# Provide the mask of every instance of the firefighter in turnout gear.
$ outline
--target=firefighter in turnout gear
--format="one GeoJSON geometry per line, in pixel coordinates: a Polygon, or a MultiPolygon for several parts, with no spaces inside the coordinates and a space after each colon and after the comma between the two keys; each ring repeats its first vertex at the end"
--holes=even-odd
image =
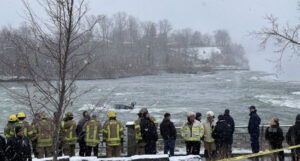
{"type": "Polygon", "coordinates": [[[15,125],[17,121],[17,116],[15,115],[10,115],[9,118],[8,122],[4,130],[4,134],[6,138],[9,138],[15,135],[15,125]]]}
{"type": "Polygon", "coordinates": [[[19,126],[23,128],[24,134],[26,136],[30,138],[32,137],[33,132],[32,128],[29,123],[25,120],[26,118],[26,114],[23,112],[19,112],[17,115],[18,120],[15,126],[19,126]]]}
{"type": "Polygon", "coordinates": [[[104,123],[103,130],[103,141],[106,142],[106,153],[107,157],[119,157],[120,155],[121,150],[123,142],[124,129],[122,124],[118,121],[116,119],[116,113],[113,111],[109,111],[107,114],[107,115],[109,119],[104,123]]]}
{"type": "Polygon", "coordinates": [[[36,129],[37,130],[36,128],[39,122],[40,120],[41,122],[41,114],[45,114],[43,113],[36,113],[34,116],[34,118],[31,124],[31,126],[33,130],[33,137],[31,138],[32,148],[33,153],[36,158],[38,158],[37,147],[37,140],[36,131],[37,133],[36,129]]]}
{"type": "Polygon", "coordinates": [[[187,115],[187,123],[185,123],[181,129],[181,134],[185,141],[186,145],[187,156],[188,155],[192,154],[194,155],[198,155],[200,154],[199,149],[200,151],[199,145],[200,147],[200,138],[203,137],[204,133],[204,129],[202,124],[197,120],[195,119],[196,115],[194,112],[189,112],[187,115]]]}
{"type": "Polygon", "coordinates": [[[216,147],[214,138],[212,137],[212,133],[216,125],[216,121],[214,119],[214,113],[212,111],[208,111],[206,115],[207,115],[207,119],[206,120],[203,124],[204,130],[204,139],[203,137],[204,143],[204,147],[205,149],[204,154],[208,161],[209,160],[213,160],[216,154],[216,147]]]}
{"type": "Polygon", "coordinates": [[[38,158],[51,157],[53,154],[52,155],[53,138],[54,126],[50,120],[48,119],[47,118],[45,114],[42,114],[41,116],[41,120],[36,123],[34,127],[34,135],[36,139],[36,151],[38,155],[37,159],[38,158]]]}
{"type": "Polygon", "coordinates": [[[143,143],[141,132],[140,124],[142,116],[145,111],[145,108],[144,108],[140,110],[138,114],[138,119],[134,122],[135,136],[136,145],[135,147],[136,153],[137,155],[141,155],[145,154],[145,147],[146,143],[144,141],[143,143]]]}
{"type": "Polygon", "coordinates": [[[97,121],[97,116],[95,115],[93,115],[91,119],[84,125],[83,130],[85,131],[85,135],[84,140],[86,144],[86,156],[91,156],[92,151],[93,149],[94,156],[98,157],[98,148],[100,141],[100,136],[102,129],[100,121],[97,121]]]}
{"type": "Polygon", "coordinates": [[[74,156],[75,156],[75,148],[76,142],[77,140],[75,131],[76,129],[76,123],[73,119],[73,114],[72,112],[68,112],[65,114],[65,118],[61,123],[62,140],[63,148],[62,146],[63,151],[63,154],[71,157],[74,156]]]}

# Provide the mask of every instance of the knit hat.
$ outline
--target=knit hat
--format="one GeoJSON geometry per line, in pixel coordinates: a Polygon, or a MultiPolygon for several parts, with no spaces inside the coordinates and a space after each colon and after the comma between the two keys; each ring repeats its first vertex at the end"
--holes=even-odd
{"type": "Polygon", "coordinates": [[[19,126],[16,126],[15,129],[15,133],[17,134],[21,131],[23,131],[23,127],[19,126]]]}

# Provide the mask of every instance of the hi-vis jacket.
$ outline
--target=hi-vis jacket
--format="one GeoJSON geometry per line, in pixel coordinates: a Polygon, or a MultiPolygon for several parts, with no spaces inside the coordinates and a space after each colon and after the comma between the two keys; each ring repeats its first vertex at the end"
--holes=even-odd
{"type": "Polygon", "coordinates": [[[53,145],[53,137],[54,127],[51,121],[50,121],[46,119],[43,119],[37,123],[34,127],[34,135],[36,136],[37,142],[37,147],[49,147],[53,145]]]}
{"type": "Polygon", "coordinates": [[[188,125],[188,123],[185,123],[181,129],[181,134],[185,141],[200,141],[200,139],[204,134],[204,130],[203,126],[199,121],[195,120],[192,125],[188,125]]]}
{"type": "Polygon", "coordinates": [[[123,139],[124,133],[124,129],[122,124],[116,120],[109,120],[105,122],[103,128],[103,140],[107,142],[105,143],[109,146],[117,146],[121,145],[121,140],[123,139]]]}
{"type": "Polygon", "coordinates": [[[141,128],[140,126],[141,118],[139,118],[134,122],[135,134],[135,138],[136,142],[138,142],[142,141],[141,128]]]}
{"type": "Polygon", "coordinates": [[[22,127],[24,130],[24,135],[30,138],[31,136],[32,138],[33,132],[32,127],[30,126],[28,122],[24,120],[22,122],[21,120],[15,123],[15,127],[18,126],[22,127]]]}
{"type": "Polygon", "coordinates": [[[15,135],[15,122],[8,122],[5,128],[4,129],[4,134],[6,138],[7,138],[11,137],[15,135]]]}
{"type": "Polygon", "coordinates": [[[203,124],[204,128],[204,142],[206,142],[211,143],[215,141],[212,136],[212,132],[213,132],[215,125],[216,127],[216,123],[214,120],[211,124],[207,119],[203,124]]]}
{"type": "Polygon", "coordinates": [[[86,143],[86,145],[92,147],[96,147],[100,142],[100,135],[102,130],[101,123],[95,119],[92,119],[86,123],[83,128],[85,132],[85,136],[84,139],[86,143]]]}
{"type": "Polygon", "coordinates": [[[76,122],[73,120],[69,120],[67,121],[62,121],[61,124],[62,139],[65,145],[66,144],[76,144],[77,139],[76,136],[75,129],[76,131],[76,122]]]}

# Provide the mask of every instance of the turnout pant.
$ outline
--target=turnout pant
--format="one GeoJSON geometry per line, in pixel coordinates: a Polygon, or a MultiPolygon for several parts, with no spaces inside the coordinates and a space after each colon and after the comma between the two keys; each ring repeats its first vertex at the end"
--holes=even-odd
{"type": "Polygon", "coordinates": [[[215,158],[216,148],[216,146],[214,142],[204,142],[204,149],[205,147],[204,156],[208,159],[206,160],[211,160],[215,158]]]}
{"type": "Polygon", "coordinates": [[[108,158],[111,157],[120,157],[121,150],[121,146],[120,145],[118,146],[106,146],[106,155],[108,158]]]}
{"type": "Polygon", "coordinates": [[[93,152],[93,154],[95,155],[92,155],[98,157],[98,145],[100,144],[98,144],[94,147],[90,146],[86,146],[86,156],[91,156],[92,150],[93,152]]]}
{"type": "Polygon", "coordinates": [[[145,149],[145,154],[156,154],[156,141],[148,141],[150,142],[146,142],[145,149]]]}
{"type": "Polygon", "coordinates": [[[135,151],[136,149],[136,155],[141,155],[145,154],[145,147],[146,143],[142,141],[138,141],[136,144],[136,145],[135,149],[136,147],[135,151]]]}
{"type": "Polygon", "coordinates": [[[38,155],[37,158],[46,158],[44,157],[48,158],[46,157],[52,157],[53,155],[52,150],[53,152],[52,147],[52,146],[48,147],[36,147],[36,151],[38,155]]]}
{"type": "Polygon", "coordinates": [[[75,144],[64,144],[63,147],[63,154],[67,156],[71,156],[69,157],[75,156],[75,144]]]}
{"type": "Polygon", "coordinates": [[[186,141],[186,149],[187,155],[193,154],[194,155],[199,155],[200,153],[200,145],[201,145],[199,141],[186,141]]]}
{"type": "Polygon", "coordinates": [[[174,156],[175,144],[175,140],[171,139],[167,140],[164,140],[164,154],[168,154],[168,152],[170,152],[170,156],[174,156]]]}

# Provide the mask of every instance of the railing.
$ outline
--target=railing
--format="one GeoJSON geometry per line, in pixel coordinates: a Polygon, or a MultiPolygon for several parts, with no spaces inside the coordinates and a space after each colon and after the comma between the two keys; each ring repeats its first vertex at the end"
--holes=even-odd
{"type": "MultiPolygon", "coordinates": [[[[251,150],[250,141],[250,137],[247,130],[247,126],[237,126],[236,125],[235,130],[233,137],[233,143],[232,148],[234,149],[251,150]]],[[[122,153],[125,155],[131,156],[135,154],[135,137],[134,126],[133,122],[128,122],[126,125],[125,131],[124,148],[123,146],[124,151],[122,153]]],[[[268,147],[267,143],[265,140],[265,132],[266,128],[270,125],[264,125],[260,126],[260,150],[266,150],[268,147]]],[[[185,146],[183,139],[180,134],[180,127],[176,127],[177,131],[176,149],[182,148],[184,150],[185,146]]],[[[157,143],[157,147],[158,151],[163,151],[163,141],[160,135],[159,133],[159,135],[159,139],[157,143]]],[[[100,156],[105,154],[105,144],[100,144],[99,147],[100,156]]],[[[280,127],[282,128],[284,135],[285,136],[288,130],[291,125],[281,125],[280,127]]],[[[284,140],[283,147],[288,146],[286,142],[284,140]]],[[[3,131],[0,131],[0,134],[3,135],[3,131]]]]}
{"type": "MultiPolygon", "coordinates": [[[[247,126],[235,126],[235,131],[233,135],[233,143],[232,148],[235,149],[247,150],[251,151],[250,135],[248,133],[247,126]]],[[[134,126],[131,121],[130,123],[127,123],[127,143],[128,155],[131,156],[131,155],[135,154],[135,145],[134,130],[134,126]]],[[[265,131],[268,126],[269,128],[269,125],[264,125],[260,126],[260,139],[259,137],[260,143],[260,150],[265,150],[268,148],[268,144],[265,139],[265,131]]],[[[180,127],[177,127],[177,133],[176,148],[185,148],[185,145],[183,139],[180,134],[180,127]]],[[[157,149],[160,151],[164,150],[163,149],[163,143],[162,139],[159,134],[159,139],[157,143],[157,149]]],[[[281,127],[285,136],[288,130],[288,128],[292,125],[283,125],[279,127],[281,127]]],[[[288,146],[286,142],[284,140],[283,146],[288,146]]]]}

